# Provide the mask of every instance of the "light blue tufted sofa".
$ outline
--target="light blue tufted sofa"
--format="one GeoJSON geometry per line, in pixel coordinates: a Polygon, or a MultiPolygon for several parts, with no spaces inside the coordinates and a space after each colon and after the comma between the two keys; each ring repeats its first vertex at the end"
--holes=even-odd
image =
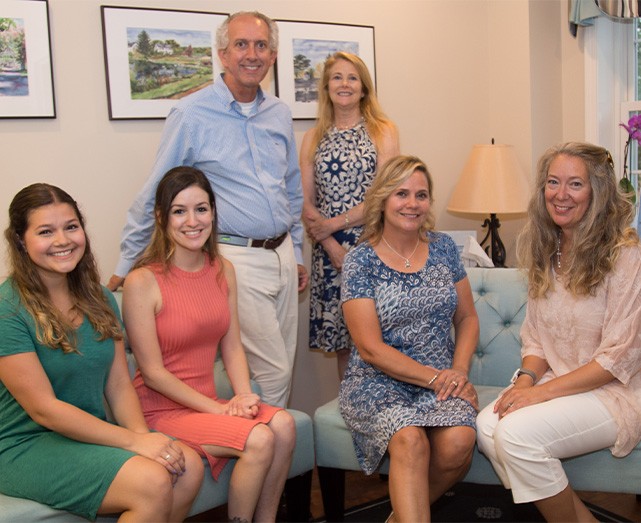
{"type": "MultiPolygon", "coordinates": [[[[309,510],[312,472],[314,465],[313,430],[311,417],[305,413],[289,409],[296,423],[297,436],[296,445],[285,491],[287,506],[287,520],[292,521],[307,521],[309,517],[309,510]]],[[[0,523],[34,522],[86,522],[86,519],[67,512],[57,510],[33,501],[7,496],[0,494],[0,523]]],[[[213,480],[205,459],[205,472],[203,484],[189,514],[195,515],[227,503],[229,483],[234,460],[223,469],[218,481],[213,480]]],[[[214,374],[218,395],[223,398],[229,398],[234,394],[221,361],[215,364],[214,374]]],[[[135,369],[135,362],[132,356],[128,355],[131,375],[135,369]]],[[[116,521],[115,517],[99,517],[96,521],[116,521]]],[[[115,292],[115,296],[120,305],[121,297],[120,292],[115,292]]],[[[10,471],[1,471],[1,473],[10,473],[10,471]]],[[[257,386],[253,384],[255,391],[257,386]]]]}
{"type": "MultiPolygon", "coordinates": [[[[481,408],[489,404],[508,383],[515,370],[520,364],[520,326],[524,319],[527,298],[526,277],[517,269],[497,269],[469,268],[467,270],[480,323],[480,336],[469,377],[476,386],[481,408]]],[[[360,470],[354,451],[350,434],[340,414],[337,399],[317,408],[314,417],[314,426],[316,458],[325,511],[328,521],[342,521],[344,509],[344,470],[360,470]]],[[[564,467],[574,488],[580,490],[641,494],[641,444],[626,459],[614,458],[608,449],[565,460],[564,467]]],[[[485,484],[501,484],[489,461],[475,449],[471,468],[466,477],[465,482],[485,484]]],[[[388,473],[390,461],[386,458],[378,471],[388,473]]]]}

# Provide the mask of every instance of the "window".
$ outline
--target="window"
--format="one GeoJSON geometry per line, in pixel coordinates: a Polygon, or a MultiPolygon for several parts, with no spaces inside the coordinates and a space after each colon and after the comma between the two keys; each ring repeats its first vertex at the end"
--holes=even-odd
{"type": "MultiPolygon", "coordinates": [[[[632,24],[632,30],[628,34],[629,64],[628,99],[621,103],[620,122],[627,123],[631,116],[641,114],[641,73],[640,69],[641,63],[641,22],[637,17],[632,24]]],[[[641,149],[636,141],[632,140],[629,145],[628,158],[622,153],[620,165],[620,173],[623,173],[624,165],[627,165],[628,172],[636,191],[637,205],[637,210],[634,223],[638,231],[641,231],[641,217],[639,202],[641,195],[641,166],[640,157],[641,149]]],[[[628,137],[627,132],[621,126],[621,140],[620,145],[622,152],[628,137]]]]}
{"type": "MultiPolygon", "coordinates": [[[[621,177],[623,173],[624,148],[628,137],[626,130],[619,125],[622,121],[626,123],[632,114],[641,114],[641,74],[638,69],[641,64],[641,27],[637,19],[617,20],[602,16],[595,19],[593,27],[588,27],[584,34],[586,123],[586,140],[606,147],[613,155],[617,176],[621,177]]],[[[639,149],[636,142],[632,142],[628,163],[628,170],[639,194],[639,149]]],[[[638,211],[634,222],[640,232],[638,211]]]]}

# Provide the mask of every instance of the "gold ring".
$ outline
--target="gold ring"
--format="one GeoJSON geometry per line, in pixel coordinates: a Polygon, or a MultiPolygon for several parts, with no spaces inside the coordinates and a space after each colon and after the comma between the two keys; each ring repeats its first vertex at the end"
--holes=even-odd
{"type": "Polygon", "coordinates": [[[511,408],[513,406],[513,402],[511,402],[508,404],[508,408],[511,408]]]}
{"type": "Polygon", "coordinates": [[[452,381],[452,384],[456,387],[458,387],[458,382],[454,381],[452,381]]]}
{"type": "Polygon", "coordinates": [[[167,454],[164,459],[167,460],[169,460],[171,457],[171,455],[169,454],[167,454]]]}

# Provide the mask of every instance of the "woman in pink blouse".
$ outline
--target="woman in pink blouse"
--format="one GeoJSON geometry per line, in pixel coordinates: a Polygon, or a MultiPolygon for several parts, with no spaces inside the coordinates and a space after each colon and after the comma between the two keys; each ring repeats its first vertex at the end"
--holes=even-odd
{"type": "Polygon", "coordinates": [[[529,205],[529,219],[517,245],[519,260],[529,275],[529,298],[526,316],[522,329],[522,365],[514,374],[513,384],[478,415],[478,447],[487,455],[505,486],[511,489],[515,503],[534,502],[547,521],[596,521],[572,489],[562,468],[561,459],[605,448],[618,457],[627,455],[641,439],[641,250],[637,233],[629,227],[634,215],[633,205],[618,189],[611,156],[607,150],[590,144],[573,142],[550,148],[539,161],[535,190],[529,205]]]}

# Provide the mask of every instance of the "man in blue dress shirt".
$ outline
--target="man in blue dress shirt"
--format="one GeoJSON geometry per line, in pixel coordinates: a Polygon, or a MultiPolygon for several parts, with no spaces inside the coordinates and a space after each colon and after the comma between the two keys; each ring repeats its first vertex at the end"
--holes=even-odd
{"type": "Polygon", "coordinates": [[[165,123],[156,160],[151,174],[129,210],[122,238],[120,259],[108,286],[113,290],[121,285],[136,259],[148,244],[154,226],[153,211],[156,186],[167,170],[180,165],[194,166],[206,174],[215,193],[218,218],[218,236],[221,253],[235,265],[238,288],[238,303],[241,334],[252,376],[261,385],[263,401],[272,405],[285,406],[289,395],[297,339],[298,293],[305,288],[308,278],[302,259],[303,232],[300,217],[303,198],[290,110],[282,101],[262,91],[259,85],[275,62],[278,45],[278,28],[272,20],[258,12],[240,12],[232,15],[222,24],[217,33],[218,54],[225,71],[214,84],[185,98],[174,106],[165,123]]]}

